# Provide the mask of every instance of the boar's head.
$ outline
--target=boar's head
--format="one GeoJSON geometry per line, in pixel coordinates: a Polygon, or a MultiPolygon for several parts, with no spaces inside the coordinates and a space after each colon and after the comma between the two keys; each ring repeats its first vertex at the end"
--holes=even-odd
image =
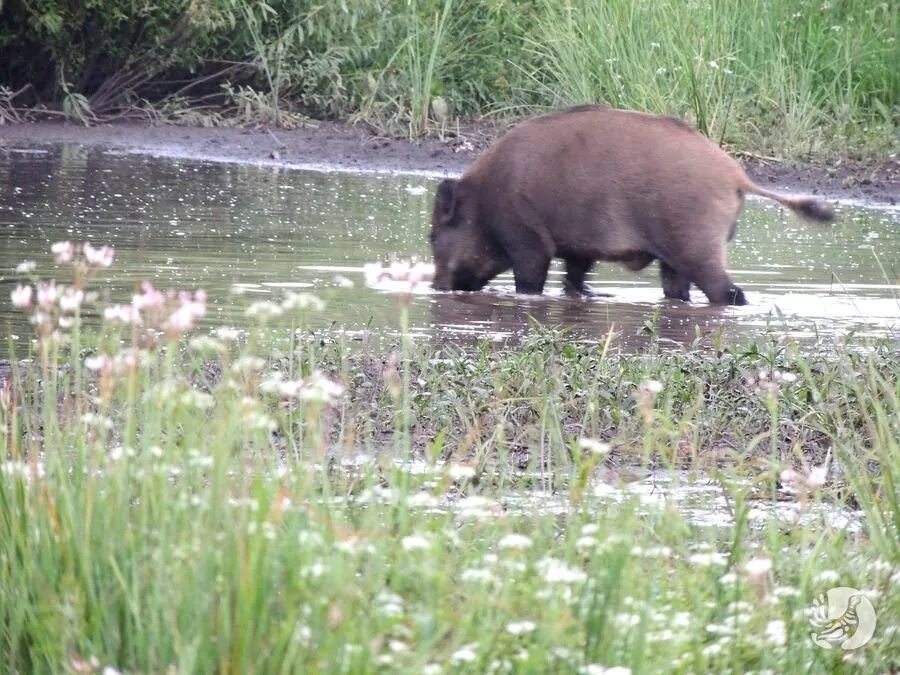
{"type": "Polygon", "coordinates": [[[453,290],[476,291],[481,289],[495,276],[511,266],[508,259],[484,232],[477,209],[477,203],[468,186],[455,179],[444,179],[438,186],[432,216],[431,243],[435,267],[433,286],[438,290],[453,290]]]}

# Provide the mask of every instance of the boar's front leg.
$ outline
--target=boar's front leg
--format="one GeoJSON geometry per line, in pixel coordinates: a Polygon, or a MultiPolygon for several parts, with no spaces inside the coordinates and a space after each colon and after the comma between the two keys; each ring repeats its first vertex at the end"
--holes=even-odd
{"type": "Polygon", "coordinates": [[[681,300],[687,302],[691,301],[689,291],[691,282],[688,278],[681,275],[672,267],[660,259],[660,267],[663,290],[666,298],[681,300]]]}
{"type": "Polygon", "coordinates": [[[550,264],[550,258],[537,252],[527,252],[519,250],[513,257],[513,270],[515,282],[516,293],[540,295],[543,291],[550,264]]]}

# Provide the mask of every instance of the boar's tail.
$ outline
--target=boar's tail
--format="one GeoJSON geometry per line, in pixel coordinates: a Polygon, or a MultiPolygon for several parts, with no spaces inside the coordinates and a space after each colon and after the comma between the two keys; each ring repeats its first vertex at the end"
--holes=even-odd
{"type": "Polygon", "coordinates": [[[791,197],[767,190],[748,180],[748,184],[743,187],[744,192],[756,194],[776,201],[787,207],[806,220],[823,223],[829,223],[834,221],[835,215],[831,207],[812,198],[804,197],[791,197]]]}

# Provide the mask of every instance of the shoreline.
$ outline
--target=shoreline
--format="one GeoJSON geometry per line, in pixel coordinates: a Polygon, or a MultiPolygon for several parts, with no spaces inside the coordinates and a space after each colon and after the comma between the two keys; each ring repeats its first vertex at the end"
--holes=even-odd
{"type": "MultiPolygon", "coordinates": [[[[413,142],[374,135],[364,127],[337,122],[317,122],[297,128],[273,130],[263,127],[197,127],[149,124],[126,121],[86,127],[50,120],[0,126],[0,152],[15,152],[48,145],[77,144],[87,147],[155,156],[302,170],[400,174],[440,177],[461,174],[506,127],[490,123],[473,124],[442,136],[429,136],[413,142]]],[[[842,161],[833,166],[779,162],[749,157],[745,154],[730,153],[740,161],[753,180],[769,188],[876,206],[897,206],[900,202],[900,161],[890,159],[881,164],[842,161]]]]}

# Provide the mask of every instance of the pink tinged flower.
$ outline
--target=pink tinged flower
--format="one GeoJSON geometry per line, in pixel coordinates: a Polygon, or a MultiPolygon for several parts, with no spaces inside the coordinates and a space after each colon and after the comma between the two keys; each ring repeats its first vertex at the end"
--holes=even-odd
{"type": "Polygon", "coordinates": [[[61,310],[65,312],[74,312],[82,304],[84,297],[84,291],[72,288],[67,288],[60,297],[59,302],[61,310]]]}
{"type": "Polygon", "coordinates": [[[178,332],[185,332],[191,329],[194,324],[194,316],[189,307],[183,304],[179,309],[174,312],[169,318],[167,326],[171,329],[178,332]]]}
{"type": "Polygon", "coordinates": [[[59,296],[59,291],[54,281],[47,283],[39,283],[37,286],[37,303],[43,310],[50,310],[53,306],[59,296]]]}
{"type": "Polygon", "coordinates": [[[56,264],[64,264],[69,262],[72,260],[74,253],[74,247],[71,241],[63,241],[54,243],[51,247],[51,251],[55,256],[56,264]]]}
{"type": "Polygon", "coordinates": [[[142,293],[133,295],[132,302],[132,306],[137,310],[142,310],[150,308],[158,308],[163,306],[165,302],[163,294],[158,291],[148,282],[143,282],[141,286],[142,293]]]}
{"type": "Polygon", "coordinates": [[[807,485],[813,488],[817,488],[821,487],[826,483],[827,475],[827,466],[821,466],[819,467],[815,467],[811,470],[806,478],[807,485]]]}
{"type": "Polygon", "coordinates": [[[112,367],[112,361],[107,355],[99,355],[97,356],[85,358],[85,368],[92,371],[103,372],[109,371],[112,367]]]}
{"type": "Polygon", "coordinates": [[[132,302],[132,306],[139,310],[162,307],[166,301],[163,294],[158,291],[148,282],[143,282],[141,286],[142,293],[133,295],[132,302]]]}
{"type": "Polygon", "coordinates": [[[100,248],[95,248],[89,243],[85,243],[83,247],[83,253],[88,264],[93,266],[105,268],[111,266],[113,261],[114,251],[112,247],[105,245],[100,248]]]}
{"type": "Polygon", "coordinates": [[[193,327],[196,320],[205,315],[206,309],[206,292],[201,289],[195,292],[192,297],[190,293],[184,292],[179,293],[179,299],[181,306],[173,312],[166,324],[168,328],[177,332],[185,332],[189,330],[193,327]]]}
{"type": "Polygon", "coordinates": [[[780,478],[781,482],[791,486],[798,484],[803,479],[800,473],[792,469],[786,469],[780,472],[780,478]]]}
{"type": "Polygon", "coordinates": [[[435,266],[431,263],[416,263],[411,269],[409,275],[409,279],[412,284],[417,284],[430,281],[433,279],[435,271],[435,266]]]}
{"type": "Polygon", "coordinates": [[[128,305],[113,305],[104,309],[103,315],[105,320],[119,322],[126,324],[135,323],[140,323],[140,315],[138,311],[135,307],[128,305]]]}
{"type": "Polygon", "coordinates": [[[25,309],[29,307],[31,302],[33,290],[30,285],[18,285],[11,294],[11,298],[13,306],[20,309],[25,309]]]}

